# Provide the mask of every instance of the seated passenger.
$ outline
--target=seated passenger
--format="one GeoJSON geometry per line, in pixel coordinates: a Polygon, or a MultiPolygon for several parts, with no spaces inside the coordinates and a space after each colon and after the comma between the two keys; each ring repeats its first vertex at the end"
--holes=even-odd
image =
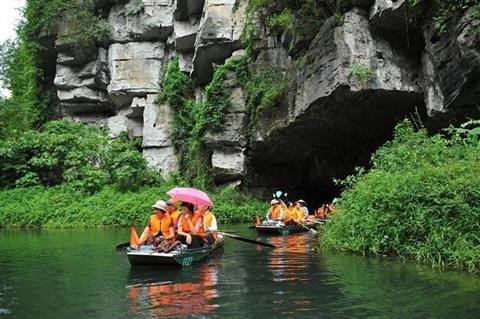
{"type": "Polygon", "coordinates": [[[293,203],[289,201],[286,204],[283,221],[285,225],[289,226],[293,226],[297,225],[298,218],[297,211],[293,203]]]}
{"type": "Polygon", "coordinates": [[[186,202],[182,202],[181,207],[181,213],[178,220],[178,226],[176,239],[180,241],[183,244],[187,245],[189,249],[203,247],[205,242],[199,234],[203,225],[203,216],[198,212],[194,212],[194,204],[186,202]]]}
{"type": "Polygon", "coordinates": [[[309,215],[309,211],[304,200],[301,199],[296,202],[297,204],[297,209],[305,211],[304,212],[304,218],[302,219],[307,219],[309,215]]]}
{"type": "Polygon", "coordinates": [[[209,245],[213,244],[216,239],[217,241],[216,233],[218,229],[216,218],[212,211],[208,211],[209,207],[205,205],[199,205],[198,207],[198,211],[202,214],[203,218],[203,232],[198,233],[200,236],[206,239],[208,245],[209,245]]]}
{"type": "Polygon", "coordinates": [[[157,238],[163,235],[164,239],[173,240],[174,236],[174,230],[172,221],[170,216],[167,212],[167,204],[162,200],[158,200],[152,207],[154,210],[155,214],[151,215],[149,222],[146,226],[144,231],[139,239],[140,243],[144,243],[151,235],[151,238],[154,242],[160,238],[157,238]]]}
{"type": "Polygon", "coordinates": [[[283,215],[284,215],[282,207],[280,204],[279,200],[275,199],[272,199],[270,203],[271,205],[270,209],[268,211],[266,216],[267,220],[272,221],[282,221],[283,219],[283,215]]]}

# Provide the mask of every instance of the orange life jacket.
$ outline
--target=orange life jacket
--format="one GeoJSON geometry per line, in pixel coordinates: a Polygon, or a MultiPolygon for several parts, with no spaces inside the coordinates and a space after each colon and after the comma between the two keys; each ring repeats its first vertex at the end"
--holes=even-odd
{"type": "Polygon", "coordinates": [[[150,216],[149,229],[150,229],[149,234],[155,236],[158,234],[161,229],[161,219],[155,214],[154,214],[150,216]]]}
{"type": "Polygon", "coordinates": [[[272,207],[269,209],[270,215],[272,219],[277,220],[279,218],[280,214],[280,212],[282,208],[280,205],[276,205],[278,206],[272,207]]]}
{"type": "Polygon", "coordinates": [[[209,229],[211,226],[214,215],[212,212],[208,211],[207,211],[204,218],[204,227],[207,229],[209,229]]]}
{"type": "Polygon", "coordinates": [[[181,213],[179,210],[175,210],[177,211],[172,212],[170,216],[172,219],[175,229],[179,228],[178,227],[178,218],[181,213]]]}
{"type": "Polygon", "coordinates": [[[290,221],[291,220],[295,220],[297,216],[296,212],[292,209],[284,208],[284,214],[283,221],[286,222],[290,221]]]}
{"type": "Polygon", "coordinates": [[[163,236],[166,237],[170,236],[170,227],[173,227],[173,221],[171,217],[168,213],[165,213],[164,216],[161,221],[161,231],[163,236]]]}
{"type": "Polygon", "coordinates": [[[302,208],[298,209],[297,207],[297,212],[298,220],[305,219],[306,215],[306,213],[304,209],[302,208]]]}
{"type": "MultiPolygon", "coordinates": [[[[187,233],[191,233],[191,230],[189,224],[186,219],[185,220],[184,214],[181,214],[179,218],[180,221],[181,219],[182,228],[183,232],[187,233]]],[[[202,214],[200,212],[196,211],[197,212],[194,212],[192,217],[191,220],[192,225],[196,225],[198,218],[203,218],[202,214]]],[[[198,234],[203,230],[201,227],[200,230],[196,233],[198,234]]]]}
{"type": "MultiPolygon", "coordinates": [[[[203,222],[203,226],[204,226],[200,235],[200,236],[205,237],[206,237],[206,234],[204,234],[204,231],[208,230],[211,226],[214,217],[214,213],[209,211],[208,210],[205,214],[203,222]]],[[[216,231],[212,231],[212,235],[215,241],[218,241],[218,237],[216,231]]]]}

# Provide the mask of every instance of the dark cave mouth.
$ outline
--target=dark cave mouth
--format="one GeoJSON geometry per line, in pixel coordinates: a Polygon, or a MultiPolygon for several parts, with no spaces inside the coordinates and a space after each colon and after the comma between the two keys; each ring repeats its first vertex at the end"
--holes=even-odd
{"type": "MultiPolygon", "coordinates": [[[[277,190],[288,193],[287,199],[291,201],[303,199],[311,211],[339,196],[343,189],[333,181],[343,179],[355,173],[355,167],[369,168],[372,154],[382,145],[393,138],[394,129],[397,123],[407,117],[416,117],[418,110],[425,110],[422,93],[395,92],[371,90],[360,92],[341,92],[344,104],[340,104],[336,98],[334,104],[325,106],[332,101],[319,101],[318,105],[312,105],[307,111],[288,126],[275,131],[266,139],[253,144],[250,151],[250,182],[248,188],[263,200],[270,200],[277,190]]],[[[427,114],[417,114],[425,119],[427,114]]]]}

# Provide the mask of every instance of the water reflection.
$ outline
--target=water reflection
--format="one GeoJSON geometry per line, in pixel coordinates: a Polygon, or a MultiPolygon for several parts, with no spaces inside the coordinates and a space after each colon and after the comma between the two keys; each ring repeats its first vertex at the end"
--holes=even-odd
{"type": "MultiPolygon", "coordinates": [[[[124,252],[115,252],[115,245],[126,240],[129,230],[47,230],[37,231],[0,229],[2,252],[0,259],[0,318],[86,318],[215,318],[348,318],[477,318],[480,311],[480,276],[456,271],[441,272],[413,262],[403,263],[396,260],[369,258],[334,252],[312,250],[316,243],[316,236],[305,234],[256,238],[277,245],[276,250],[234,240],[226,240],[224,252],[189,269],[173,268],[163,270],[153,267],[131,267],[124,252]]],[[[255,239],[254,232],[248,226],[234,225],[239,236],[255,239]]]]}
{"type": "Polygon", "coordinates": [[[219,306],[214,303],[214,298],[218,296],[216,285],[218,281],[218,262],[213,261],[189,268],[178,269],[177,267],[160,268],[152,266],[138,267],[132,267],[129,274],[127,287],[130,303],[130,310],[135,317],[140,317],[145,316],[159,318],[163,317],[174,318],[199,315],[205,315],[219,306]]]}
{"type": "Polygon", "coordinates": [[[309,281],[308,271],[306,271],[306,266],[308,263],[310,255],[309,241],[305,239],[305,234],[296,234],[298,235],[282,236],[275,236],[270,238],[270,243],[278,247],[269,253],[268,265],[269,269],[273,276],[272,280],[276,282],[286,282],[290,281],[301,282],[305,282],[309,281]]]}

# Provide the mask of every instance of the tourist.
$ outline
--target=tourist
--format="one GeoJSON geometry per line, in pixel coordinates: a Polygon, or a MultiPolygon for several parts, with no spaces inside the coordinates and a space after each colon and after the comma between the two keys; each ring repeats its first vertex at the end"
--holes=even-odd
{"type": "Polygon", "coordinates": [[[267,220],[271,221],[275,221],[279,222],[283,220],[284,213],[281,205],[280,204],[279,206],[280,202],[278,199],[272,199],[270,203],[271,206],[266,216],[267,220]]]}
{"type": "Polygon", "coordinates": [[[150,219],[143,232],[139,240],[141,244],[142,243],[148,240],[148,244],[157,244],[161,241],[159,237],[163,236],[162,240],[163,239],[173,240],[175,236],[174,231],[173,223],[171,218],[167,211],[168,209],[166,202],[162,200],[158,200],[152,207],[154,210],[154,214],[150,216],[150,219]]]}
{"type": "Polygon", "coordinates": [[[181,212],[177,209],[179,202],[179,201],[173,198],[170,198],[170,199],[166,201],[166,203],[168,207],[168,212],[171,216],[176,232],[178,220],[178,216],[179,216],[181,212]]]}
{"type": "Polygon", "coordinates": [[[203,218],[203,232],[200,232],[200,236],[204,237],[206,240],[208,245],[209,245],[213,244],[216,239],[217,241],[216,233],[218,229],[216,218],[213,212],[209,211],[209,206],[203,205],[199,205],[198,207],[198,211],[202,214],[203,218]]]}
{"type": "Polygon", "coordinates": [[[301,212],[302,218],[300,219],[305,219],[309,216],[309,212],[307,206],[306,207],[306,202],[304,200],[300,199],[301,200],[297,200],[296,205],[297,209],[301,212]]]}
{"type": "Polygon", "coordinates": [[[204,240],[199,236],[199,232],[201,232],[201,228],[203,225],[203,216],[198,212],[194,212],[194,204],[186,202],[182,202],[181,207],[181,214],[179,215],[178,222],[177,234],[176,239],[189,248],[198,248],[204,246],[204,240]]]}

